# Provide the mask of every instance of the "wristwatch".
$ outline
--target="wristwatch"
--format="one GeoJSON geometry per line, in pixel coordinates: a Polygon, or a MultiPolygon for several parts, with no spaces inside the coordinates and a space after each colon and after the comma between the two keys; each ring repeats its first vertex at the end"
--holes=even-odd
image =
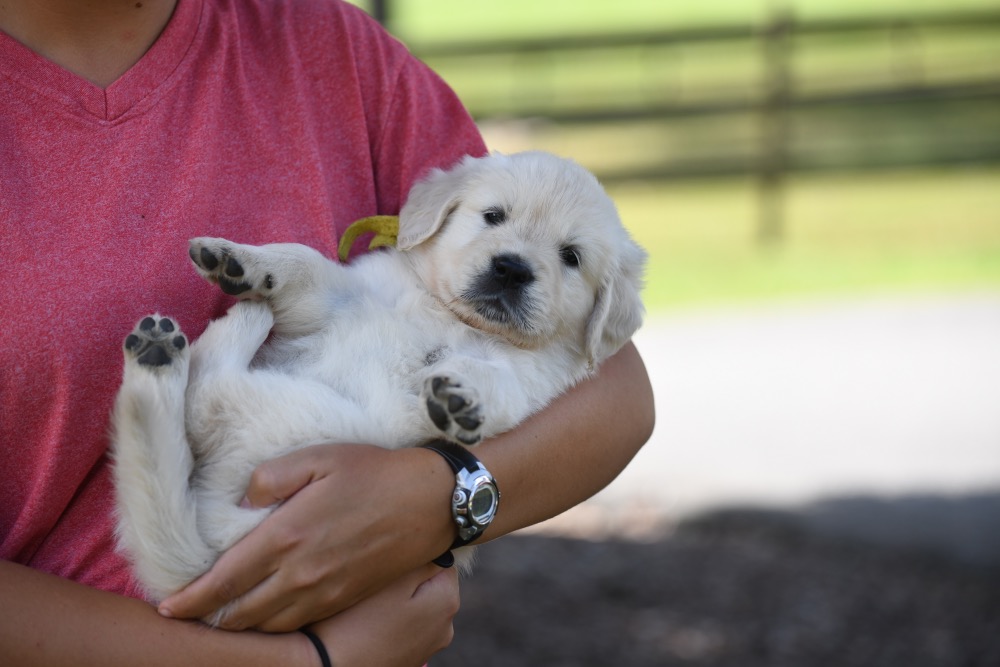
{"type": "Polygon", "coordinates": [[[496,513],[500,498],[500,492],[493,477],[477,458],[465,447],[443,440],[436,440],[421,446],[436,452],[443,457],[455,473],[456,484],[451,503],[452,515],[458,530],[456,538],[446,553],[433,561],[443,567],[450,567],[455,562],[451,550],[467,545],[479,538],[492,521],[496,513]]]}

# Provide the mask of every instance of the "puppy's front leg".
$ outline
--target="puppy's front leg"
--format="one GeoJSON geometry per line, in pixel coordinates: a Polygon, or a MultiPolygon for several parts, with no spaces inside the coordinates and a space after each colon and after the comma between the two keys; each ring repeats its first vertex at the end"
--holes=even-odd
{"type": "Polygon", "coordinates": [[[479,443],[482,438],[482,429],[484,422],[484,411],[481,407],[478,392],[467,381],[453,373],[440,373],[426,378],[421,398],[427,409],[427,415],[440,432],[449,439],[464,445],[474,445],[479,443]]]}
{"type": "Polygon", "coordinates": [[[476,445],[483,439],[508,430],[524,418],[530,409],[523,390],[510,366],[501,362],[460,357],[449,359],[427,369],[421,397],[427,415],[438,435],[463,445],[476,445]]]}
{"type": "Polygon", "coordinates": [[[261,246],[244,245],[217,238],[195,238],[190,241],[189,256],[202,276],[218,285],[225,293],[244,299],[265,301],[272,309],[275,316],[275,330],[284,335],[297,336],[317,332],[332,315],[334,301],[330,294],[346,289],[347,271],[313,249],[300,244],[272,244],[261,246]]]}

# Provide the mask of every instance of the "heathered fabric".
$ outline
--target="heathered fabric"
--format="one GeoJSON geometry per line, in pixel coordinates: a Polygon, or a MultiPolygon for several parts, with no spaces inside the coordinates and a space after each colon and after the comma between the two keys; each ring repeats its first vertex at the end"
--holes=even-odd
{"type": "Polygon", "coordinates": [[[137,596],[127,563],[114,550],[113,490],[107,453],[109,416],[121,375],[123,338],[141,316],[154,311],[175,317],[193,338],[232,302],[196,275],[186,256],[189,237],[222,236],[244,243],[301,242],[334,256],[339,233],[351,222],[366,215],[396,213],[412,183],[433,167],[446,167],[466,155],[486,152],[476,128],[449,88],[359,10],[330,0],[181,0],[166,29],[140,62],[104,90],[47,61],[0,32],[0,312],[0,556],[101,589],[137,596]]]}

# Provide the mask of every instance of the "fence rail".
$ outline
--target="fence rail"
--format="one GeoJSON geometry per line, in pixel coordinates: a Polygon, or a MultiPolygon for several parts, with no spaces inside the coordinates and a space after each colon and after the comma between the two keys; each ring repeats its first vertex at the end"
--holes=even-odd
{"type": "Polygon", "coordinates": [[[453,40],[423,44],[411,42],[410,49],[419,56],[428,58],[510,54],[514,53],[545,53],[641,46],[654,46],[753,39],[770,39],[780,32],[779,26],[785,25],[788,32],[804,36],[893,31],[903,32],[921,28],[978,29],[991,26],[1000,28],[1000,12],[994,11],[971,12],[893,17],[796,21],[791,13],[778,13],[766,22],[728,26],[724,25],[610,34],[579,35],[490,40],[453,40]]]}
{"type": "Polygon", "coordinates": [[[1000,11],[970,13],[873,18],[799,21],[791,13],[776,13],[765,23],[649,31],[626,34],[573,36],[410,45],[413,52],[447,76],[449,62],[459,63],[473,57],[510,56],[515,67],[556,58],[573,59],[585,52],[719,44],[749,43],[761,67],[760,80],[742,95],[709,95],[690,101],[665,93],[623,103],[610,96],[596,104],[557,104],[556,96],[534,93],[516,95],[495,107],[470,97],[465,97],[476,119],[523,117],[540,118],[561,126],[670,123],[692,118],[751,116],[757,119],[756,146],[679,159],[667,156],[630,167],[619,166],[597,174],[605,181],[697,177],[744,174],[757,177],[761,195],[759,237],[764,241],[779,239],[783,233],[783,185],[789,172],[828,169],[863,169],[905,166],[1000,162],[1000,122],[987,122],[979,133],[949,141],[947,137],[929,137],[929,148],[923,151],[881,154],[863,150],[830,156],[819,149],[805,152],[793,126],[796,119],[805,114],[840,109],[863,113],[906,113],[908,109],[940,109],[947,105],[988,105],[1000,120],[1000,66],[946,80],[928,80],[923,71],[923,31],[947,31],[952,34],[996,33],[994,62],[1000,63],[1000,11]],[[808,38],[877,35],[882,34],[916,64],[901,68],[905,74],[876,86],[849,80],[822,91],[803,90],[793,77],[799,44],[808,38]]]}

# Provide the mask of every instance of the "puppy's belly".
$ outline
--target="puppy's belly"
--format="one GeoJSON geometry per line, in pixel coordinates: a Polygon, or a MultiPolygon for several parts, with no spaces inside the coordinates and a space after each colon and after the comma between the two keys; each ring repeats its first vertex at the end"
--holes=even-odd
{"type": "Polygon", "coordinates": [[[192,388],[188,397],[188,422],[199,470],[197,474],[204,488],[218,489],[235,497],[243,492],[254,468],[261,463],[297,449],[315,444],[362,443],[394,448],[415,444],[425,436],[425,428],[418,412],[418,396],[402,390],[375,364],[368,367],[355,364],[332,369],[337,383],[322,382],[314,371],[308,376],[287,374],[277,367],[224,376],[192,388]]]}

